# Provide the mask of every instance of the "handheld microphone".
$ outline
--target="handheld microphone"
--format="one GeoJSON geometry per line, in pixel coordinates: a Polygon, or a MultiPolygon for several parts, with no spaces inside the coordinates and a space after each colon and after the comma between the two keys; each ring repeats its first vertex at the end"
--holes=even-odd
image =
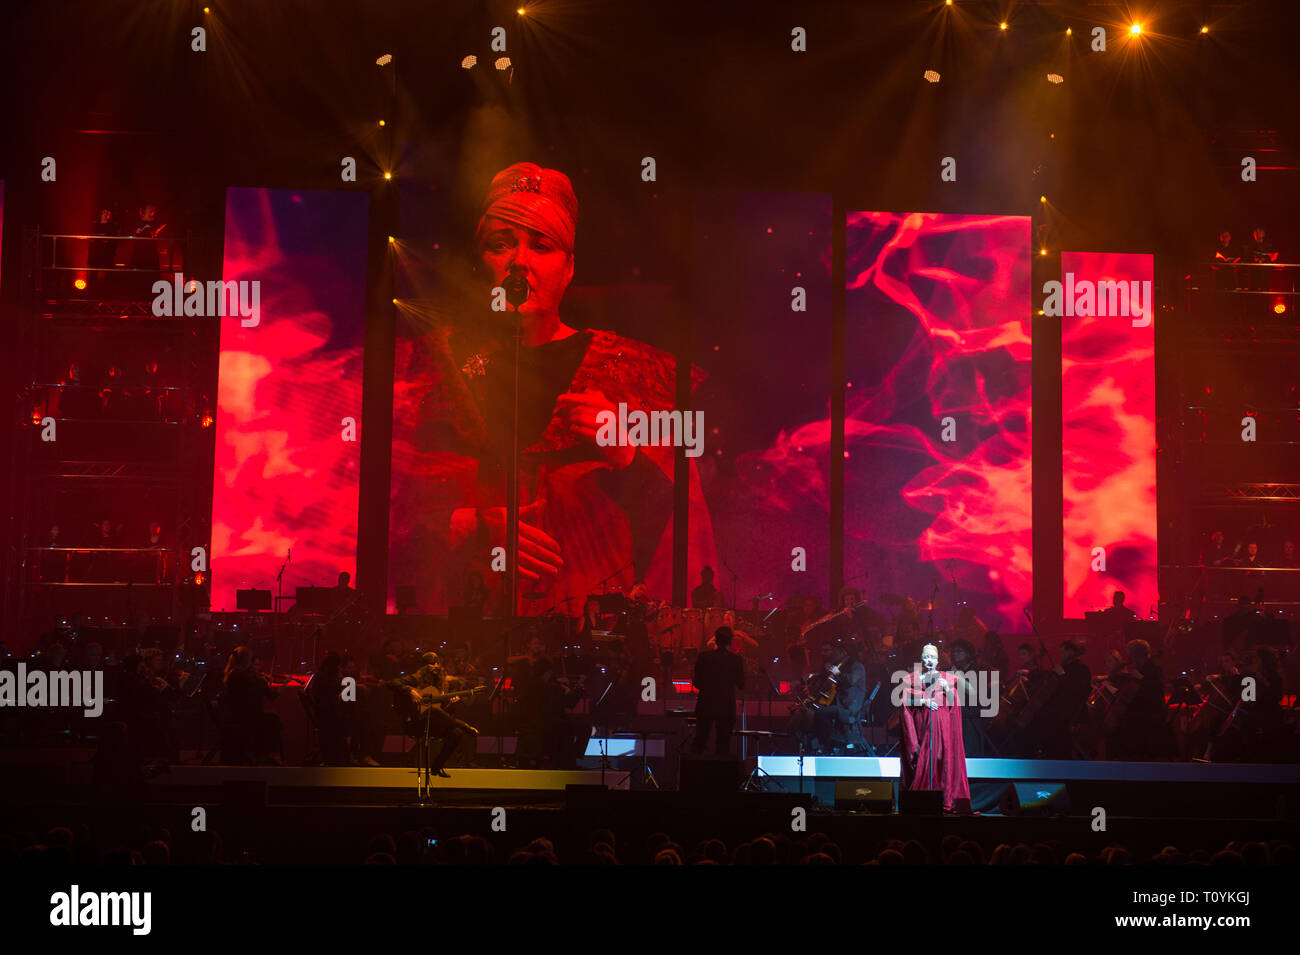
{"type": "Polygon", "coordinates": [[[504,286],[506,293],[507,302],[517,311],[521,305],[525,303],[529,297],[531,290],[527,280],[522,273],[512,273],[507,279],[504,286]]]}

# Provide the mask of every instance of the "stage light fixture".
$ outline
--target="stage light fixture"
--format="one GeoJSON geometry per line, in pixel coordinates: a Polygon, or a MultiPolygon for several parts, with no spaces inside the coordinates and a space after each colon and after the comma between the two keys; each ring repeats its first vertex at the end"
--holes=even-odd
{"type": "Polygon", "coordinates": [[[1273,308],[1273,312],[1278,315],[1282,315],[1286,313],[1287,307],[1285,300],[1280,297],[1274,301],[1273,308]]]}
{"type": "Polygon", "coordinates": [[[205,575],[201,572],[195,574],[193,579],[195,586],[202,586],[206,579],[205,575]]]}
{"type": "Polygon", "coordinates": [[[501,57],[496,60],[494,64],[495,68],[500,71],[505,71],[511,67],[511,61],[509,57],[501,57]]]}
{"type": "Polygon", "coordinates": [[[1135,23],[1130,27],[1130,34],[1136,36],[1142,34],[1142,28],[1141,24],[1135,23]]]}
{"type": "Polygon", "coordinates": [[[1040,195],[1040,203],[1046,203],[1047,201],[1045,195],[1040,195]]]}
{"type": "Polygon", "coordinates": [[[78,277],[74,282],[74,287],[78,290],[85,290],[87,286],[87,282],[84,278],[78,277]]]}
{"type": "Polygon", "coordinates": [[[1046,256],[1048,251],[1046,248],[1041,248],[1040,251],[1040,256],[1046,256]]]}
{"type": "Polygon", "coordinates": [[[392,55],[386,53],[376,59],[376,65],[381,66],[381,67],[387,65],[392,62],[392,55]]]}
{"type": "Polygon", "coordinates": [[[1203,26],[1199,29],[1201,34],[1206,34],[1210,31],[1208,26],[1203,26]]]}
{"type": "Polygon", "coordinates": [[[392,304],[396,305],[398,304],[398,300],[397,298],[393,298],[392,300],[392,304]]]}
{"type": "Polygon", "coordinates": [[[1067,37],[1072,35],[1072,28],[1067,27],[1066,33],[1067,37]]]}
{"type": "Polygon", "coordinates": [[[378,127],[382,127],[386,126],[386,121],[382,119],[378,121],[378,127]]]}
{"type": "Polygon", "coordinates": [[[211,428],[214,423],[214,418],[210,413],[202,415],[200,422],[202,428],[207,429],[211,428]]]}
{"type": "Polygon", "coordinates": [[[940,82],[940,74],[936,71],[927,69],[922,76],[927,82],[934,83],[940,82]]]}
{"type": "Polygon", "coordinates": [[[391,180],[392,176],[391,172],[385,172],[384,175],[384,179],[387,180],[391,180]]]}
{"type": "Polygon", "coordinates": [[[1004,31],[1008,29],[1008,22],[1004,21],[1000,23],[1000,30],[1004,31]]]}
{"type": "Polygon", "coordinates": [[[1063,82],[1063,75],[1053,73],[1049,73],[1047,76],[1048,81],[1054,84],[1059,84],[1063,82]]]}
{"type": "Polygon", "coordinates": [[[210,8],[205,6],[203,9],[203,13],[206,15],[210,13],[210,8]]]}
{"type": "Polygon", "coordinates": [[[388,243],[391,244],[395,243],[395,238],[391,235],[390,234],[387,238],[388,243]]]}
{"type": "Polygon", "coordinates": [[[468,55],[461,60],[461,67],[464,69],[472,69],[477,63],[477,57],[473,55],[468,55]]]}

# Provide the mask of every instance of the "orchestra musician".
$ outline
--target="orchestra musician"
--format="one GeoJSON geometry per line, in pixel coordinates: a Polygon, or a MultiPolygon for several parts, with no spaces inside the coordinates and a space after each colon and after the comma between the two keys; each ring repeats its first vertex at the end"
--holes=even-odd
{"type": "MultiPolygon", "coordinates": [[[[757,640],[744,631],[737,628],[735,613],[729,610],[723,614],[722,626],[732,629],[733,639],[732,647],[734,652],[743,656],[746,648],[757,650],[760,646],[757,640]]],[[[716,648],[715,637],[710,637],[706,643],[705,649],[711,650],[716,648]]]]}
{"type": "Polygon", "coordinates": [[[581,735],[570,711],[585,693],[581,682],[574,683],[556,674],[554,659],[542,656],[534,665],[527,693],[521,702],[525,716],[520,733],[520,762],[558,769],[573,769],[589,735],[581,735]]]}
{"type": "Polygon", "coordinates": [[[595,632],[606,632],[610,630],[609,621],[600,613],[600,603],[597,597],[591,596],[586,601],[581,622],[578,631],[578,637],[580,642],[585,645],[590,643],[595,632]]]}
{"type": "Polygon", "coordinates": [[[403,729],[417,742],[417,765],[432,775],[450,778],[444,767],[464,740],[478,735],[478,729],[454,716],[450,705],[461,696],[473,694],[474,689],[444,692],[444,672],[437,652],[427,652],[421,658],[421,667],[413,673],[401,676],[389,683],[395,693],[395,704],[403,718],[403,729]],[[431,758],[431,742],[440,739],[442,744],[436,757],[431,758]]]}
{"type": "Polygon", "coordinates": [[[826,643],[822,649],[822,661],[837,672],[835,697],[831,704],[817,710],[817,737],[830,743],[833,752],[854,755],[866,749],[866,742],[860,729],[866,706],[866,671],[862,663],[841,643],[826,643]]]}
{"type": "Polygon", "coordinates": [[[223,730],[223,761],[238,763],[251,760],[255,763],[268,762],[278,765],[283,763],[282,724],[278,714],[266,711],[266,705],[278,696],[265,676],[255,668],[252,650],[246,646],[238,646],[230,654],[222,679],[223,689],[220,699],[218,718],[223,730]]]}
{"type": "Polygon", "coordinates": [[[1042,715],[1042,728],[1039,735],[1044,757],[1050,759],[1071,759],[1073,748],[1071,726],[1073,718],[1087,700],[1092,690],[1092,678],[1089,669],[1082,659],[1086,651],[1084,644],[1069,640],[1062,642],[1061,661],[1054,669],[1058,679],[1042,715]]]}
{"type": "Polygon", "coordinates": [[[1123,672],[1128,681],[1112,707],[1114,732],[1109,742],[1110,755],[1119,759],[1159,759],[1173,754],[1175,747],[1169,724],[1162,669],[1151,659],[1150,645],[1144,640],[1136,639],[1128,642],[1128,662],[1123,672]]]}

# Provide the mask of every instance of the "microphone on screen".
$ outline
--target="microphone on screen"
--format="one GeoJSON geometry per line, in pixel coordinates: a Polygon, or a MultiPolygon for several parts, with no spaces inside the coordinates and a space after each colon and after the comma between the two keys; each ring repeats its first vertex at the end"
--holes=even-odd
{"type": "Polygon", "coordinates": [[[522,274],[513,274],[507,278],[504,285],[507,301],[516,311],[528,300],[531,290],[528,281],[522,274]]]}

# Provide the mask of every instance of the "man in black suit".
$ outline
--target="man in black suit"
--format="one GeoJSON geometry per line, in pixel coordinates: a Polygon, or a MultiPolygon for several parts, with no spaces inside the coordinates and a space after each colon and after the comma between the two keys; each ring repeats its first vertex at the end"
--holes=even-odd
{"type": "Polygon", "coordinates": [[[699,654],[695,667],[693,682],[699,693],[696,708],[696,732],[692,749],[696,755],[703,753],[711,726],[716,729],[716,752],[720,755],[729,754],[730,738],[735,721],[735,690],[744,690],[744,671],[741,657],[729,650],[734,636],[730,627],[717,628],[714,637],[717,649],[704,651],[699,654]]]}

